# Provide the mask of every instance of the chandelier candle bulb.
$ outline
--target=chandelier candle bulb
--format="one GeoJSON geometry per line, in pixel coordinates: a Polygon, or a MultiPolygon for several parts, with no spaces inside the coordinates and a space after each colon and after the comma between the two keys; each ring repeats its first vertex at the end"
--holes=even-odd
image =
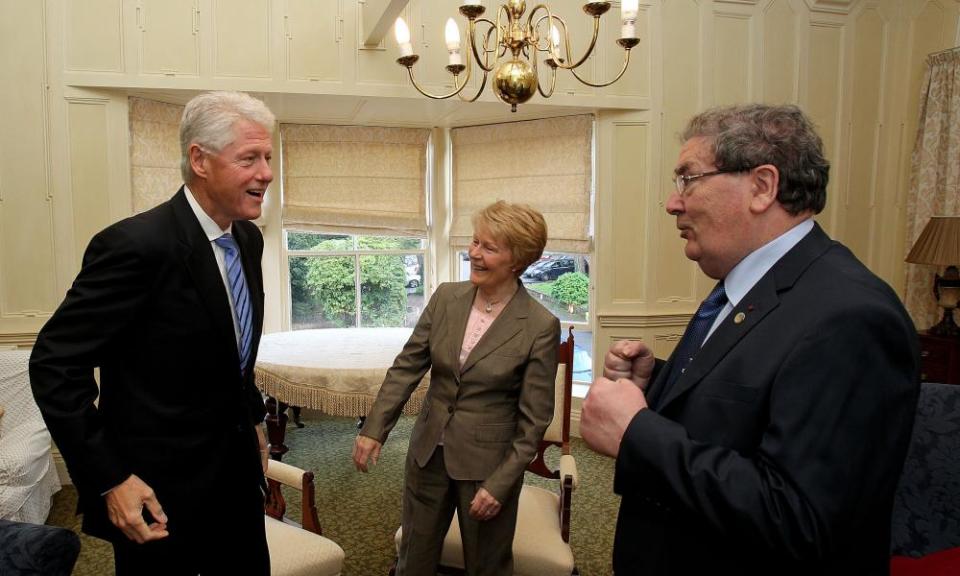
{"type": "Polygon", "coordinates": [[[465,0],[464,5],[467,6],[480,6],[481,4],[481,0],[465,0]]]}
{"type": "Polygon", "coordinates": [[[559,56],[560,40],[560,35],[558,30],[555,25],[551,25],[551,40],[554,51],[558,54],[556,55],[559,56]]]}
{"type": "Polygon", "coordinates": [[[410,39],[410,32],[408,27],[403,18],[397,18],[395,25],[395,35],[399,46],[400,56],[404,57],[413,55],[413,48],[410,39]]]}
{"type": "Polygon", "coordinates": [[[637,38],[635,23],[638,15],[638,0],[623,0],[621,4],[621,19],[622,23],[621,34],[621,38],[637,38]]]}
{"type": "Polygon", "coordinates": [[[460,51],[460,38],[459,29],[455,22],[452,18],[448,18],[445,28],[445,39],[449,54],[449,65],[460,65],[462,62],[460,51]]]}

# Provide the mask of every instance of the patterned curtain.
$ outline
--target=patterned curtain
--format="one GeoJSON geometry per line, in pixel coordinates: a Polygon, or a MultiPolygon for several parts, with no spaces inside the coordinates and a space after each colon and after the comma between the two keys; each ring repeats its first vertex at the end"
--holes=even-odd
{"type": "Polygon", "coordinates": [[[548,228],[547,251],[590,253],[590,219],[593,115],[574,116],[459,128],[451,130],[453,171],[453,217],[450,234],[452,247],[463,248],[469,245],[473,233],[471,219],[473,213],[498,199],[529,204],[543,214],[548,228]]]}
{"type": "Polygon", "coordinates": [[[283,145],[283,227],[288,228],[321,231],[332,233],[400,235],[423,237],[427,234],[426,201],[427,146],[430,133],[429,129],[353,126],[282,124],[280,128],[283,145]]]}
{"type": "Polygon", "coordinates": [[[179,124],[185,106],[169,104],[130,96],[129,103],[130,159],[133,212],[140,213],[168,200],[178,189],[182,183],[180,168],[179,124]]]}
{"type": "MultiPolygon", "coordinates": [[[[920,111],[919,127],[912,155],[910,185],[907,203],[907,244],[904,248],[904,256],[909,251],[931,216],[960,216],[960,47],[949,51],[934,54],[927,57],[920,111]]],[[[907,264],[906,306],[918,328],[925,329],[939,321],[941,313],[933,294],[934,270],[928,266],[907,264]]]]}

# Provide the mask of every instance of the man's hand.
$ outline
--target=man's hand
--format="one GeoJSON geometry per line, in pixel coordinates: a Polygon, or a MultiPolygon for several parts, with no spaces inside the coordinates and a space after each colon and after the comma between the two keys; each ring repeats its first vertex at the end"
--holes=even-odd
{"type": "Polygon", "coordinates": [[[382,445],[378,440],[365,436],[359,434],[356,438],[352,456],[357,470],[364,472],[368,472],[368,460],[372,460],[372,464],[376,465],[382,445]]]}
{"type": "Polygon", "coordinates": [[[500,503],[484,488],[480,488],[475,495],[471,503],[469,511],[469,515],[476,520],[481,521],[489,520],[495,517],[500,511],[502,507],[500,503]]]}
{"type": "Polygon", "coordinates": [[[148,541],[157,540],[168,536],[167,525],[167,518],[151,487],[134,474],[105,495],[108,516],[111,522],[116,526],[131,540],[141,544],[148,541]],[[145,506],[155,521],[148,525],[141,514],[145,506]]]}
{"type": "Polygon", "coordinates": [[[258,425],[255,428],[257,433],[260,457],[263,473],[266,474],[268,466],[269,454],[269,447],[266,441],[262,426],[258,425]]]}
{"type": "Polygon", "coordinates": [[[623,378],[616,381],[601,377],[592,384],[582,407],[580,429],[584,441],[596,452],[616,458],[619,452],[621,442],[626,428],[638,411],[647,408],[647,403],[642,389],[636,385],[634,381],[623,378]]]}
{"type": "Polygon", "coordinates": [[[622,340],[614,343],[605,356],[603,374],[605,378],[615,381],[623,378],[631,380],[636,386],[645,391],[653,372],[655,364],[655,358],[653,353],[643,342],[622,340]]]}

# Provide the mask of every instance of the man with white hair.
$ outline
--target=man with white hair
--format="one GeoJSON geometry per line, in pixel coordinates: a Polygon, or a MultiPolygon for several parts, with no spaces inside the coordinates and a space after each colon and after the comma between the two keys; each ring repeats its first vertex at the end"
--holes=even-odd
{"type": "Polygon", "coordinates": [[[263,495],[266,447],[261,425],[266,410],[252,378],[263,318],[262,236],[254,224],[273,176],[270,165],[275,118],[262,102],[239,92],[214,92],[198,95],[185,106],[180,128],[183,186],[167,203],[111,225],[94,236],[87,248],[80,271],[61,305],[40,332],[31,358],[30,373],[35,399],[65,460],[78,491],[84,531],[113,543],[117,575],[269,574],[269,558],[264,530],[263,495]],[[100,369],[100,387],[94,378],[94,368],[100,369]]]}

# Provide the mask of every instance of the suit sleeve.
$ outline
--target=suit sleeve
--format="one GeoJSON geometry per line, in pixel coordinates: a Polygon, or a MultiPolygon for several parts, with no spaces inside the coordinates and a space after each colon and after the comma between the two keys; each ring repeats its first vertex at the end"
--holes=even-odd
{"type": "Polygon", "coordinates": [[[390,432],[395,425],[407,401],[431,366],[430,337],[434,319],[445,287],[441,285],[435,292],[418,320],[413,332],[384,378],[374,404],[367,416],[360,433],[384,444],[390,432]]]}
{"type": "Polygon", "coordinates": [[[500,502],[504,502],[511,489],[522,476],[527,466],[537,453],[538,445],[554,416],[555,386],[557,367],[557,351],[560,338],[560,323],[556,317],[550,316],[548,325],[536,335],[528,362],[525,367],[518,405],[518,419],[515,438],[506,456],[483,483],[482,487],[500,502]]]}
{"type": "Polygon", "coordinates": [[[719,531],[744,535],[744,546],[797,559],[814,559],[835,553],[845,530],[862,529],[862,520],[878,514],[870,508],[890,494],[899,475],[918,390],[916,352],[901,318],[882,306],[852,306],[821,323],[792,347],[771,385],[760,441],[755,454],[743,454],[723,446],[693,440],[683,426],[648,409],[639,411],[626,430],[616,462],[615,492],[653,501],[666,508],[676,508],[700,518],[719,531]]]}
{"type": "Polygon", "coordinates": [[[30,360],[30,379],[35,399],[54,440],[63,455],[78,489],[102,494],[127,478],[131,474],[119,456],[111,436],[95,403],[100,391],[94,377],[94,368],[101,365],[112,340],[129,327],[149,296],[152,283],[150,267],[136,247],[136,242],[119,227],[115,226],[102,231],[92,239],[85,253],[82,268],[63,302],[38,335],[30,360]]]}

